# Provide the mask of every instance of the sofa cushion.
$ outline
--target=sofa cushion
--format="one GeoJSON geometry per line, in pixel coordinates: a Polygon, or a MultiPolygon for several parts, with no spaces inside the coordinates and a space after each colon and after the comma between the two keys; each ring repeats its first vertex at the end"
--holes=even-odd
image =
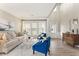
{"type": "Polygon", "coordinates": [[[16,33],[13,31],[9,31],[7,32],[12,38],[16,37],[16,33]]]}
{"type": "Polygon", "coordinates": [[[8,33],[6,33],[6,37],[9,42],[12,38],[8,33]]]}
{"type": "Polygon", "coordinates": [[[8,31],[4,33],[7,40],[9,41],[15,38],[16,38],[16,34],[10,31],[8,31]]]}
{"type": "Polygon", "coordinates": [[[4,40],[2,39],[3,33],[0,33],[0,40],[4,40]]]}

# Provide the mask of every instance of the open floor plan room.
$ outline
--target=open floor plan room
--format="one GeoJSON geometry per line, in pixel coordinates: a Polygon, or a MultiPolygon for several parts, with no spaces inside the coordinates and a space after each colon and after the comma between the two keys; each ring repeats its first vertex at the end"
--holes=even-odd
{"type": "Polygon", "coordinates": [[[79,56],[79,3],[0,3],[0,56],[79,56]]]}

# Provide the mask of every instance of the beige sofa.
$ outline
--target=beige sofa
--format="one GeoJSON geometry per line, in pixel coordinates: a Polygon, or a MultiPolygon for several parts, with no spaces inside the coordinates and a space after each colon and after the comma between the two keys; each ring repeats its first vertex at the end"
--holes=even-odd
{"type": "Polygon", "coordinates": [[[15,32],[11,31],[4,31],[2,32],[1,30],[0,35],[0,53],[7,53],[17,46],[23,42],[22,40],[24,39],[24,36],[22,36],[16,37],[16,36],[15,32]]]}

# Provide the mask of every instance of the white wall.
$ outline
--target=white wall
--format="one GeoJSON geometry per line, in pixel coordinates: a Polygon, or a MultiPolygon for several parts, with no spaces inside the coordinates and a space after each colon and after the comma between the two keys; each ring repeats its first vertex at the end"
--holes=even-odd
{"type": "Polygon", "coordinates": [[[9,21],[10,23],[11,24],[13,28],[12,29],[18,32],[20,32],[21,23],[20,19],[19,19],[12,15],[4,11],[0,10],[0,23],[7,24],[8,24],[9,21]]]}
{"type": "Polygon", "coordinates": [[[74,18],[75,20],[77,17],[79,21],[79,4],[75,3],[76,4],[62,4],[60,8],[61,10],[61,17],[62,25],[61,23],[63,29],[63,26],[65,26],[65,29],[61,32],[71,31],[74,27],[75,31],[77,27],[78,29],[79,27],[78,28],[79,22],[78,25],[74,25],[73,27],[72,23],[74,18]]]}
{"type": "Polygon", "coordinates": [[[51,25],[58,25],[56,26],[56,32],[53,33],[57,33],[57,32],[60,32],[60,36],[63,32],[68,32],[68,31],[71,32],[73,28],[75,30],[75,33],[76,33],[76,30],[78,28],[78,31],[79,31],[79,4],[78,3],[69,3],[69,4],[67,3],[66,4],[61,4],[60,7],[55,12],[52,12],[52,14],[50,15],[50,17],[49,17],[50,27],[51,25]],[[76,19],[77,18],[78,19],[78,25],[72,25],[73,22],[73,19],[76,19]],[[58,23],[60,23],[58,24],[58,23]],[[60,25],[59,25],[60,24],[60,25]]]}
{"type": "Polygon", "coordinates": [[[60,12],[59,7],[60,6],[56,7],[56,11],[51,13],[51,14],[48,19],[48,24],[49,22],[48,26],[49,24],[50,29],[48,29],[50,33],[51,37],[55,38],[59,38],[60,36],[60,12]],[[53,30],[52,32],[50,31],[53,30]],[[52,30],[52,28],[53,28],[53,29],[52,30]]]}

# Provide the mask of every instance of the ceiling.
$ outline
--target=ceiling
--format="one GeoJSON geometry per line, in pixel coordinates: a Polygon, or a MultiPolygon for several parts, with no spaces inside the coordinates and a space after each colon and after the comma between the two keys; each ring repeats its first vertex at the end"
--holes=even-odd
{"type": "Polygon", "coordinates": [[[54,7],[55,5],[55,3],[0,3],[0,9],[9,13],[21,19],[34,18],[47,18],[50,13],[54,7]]]}

